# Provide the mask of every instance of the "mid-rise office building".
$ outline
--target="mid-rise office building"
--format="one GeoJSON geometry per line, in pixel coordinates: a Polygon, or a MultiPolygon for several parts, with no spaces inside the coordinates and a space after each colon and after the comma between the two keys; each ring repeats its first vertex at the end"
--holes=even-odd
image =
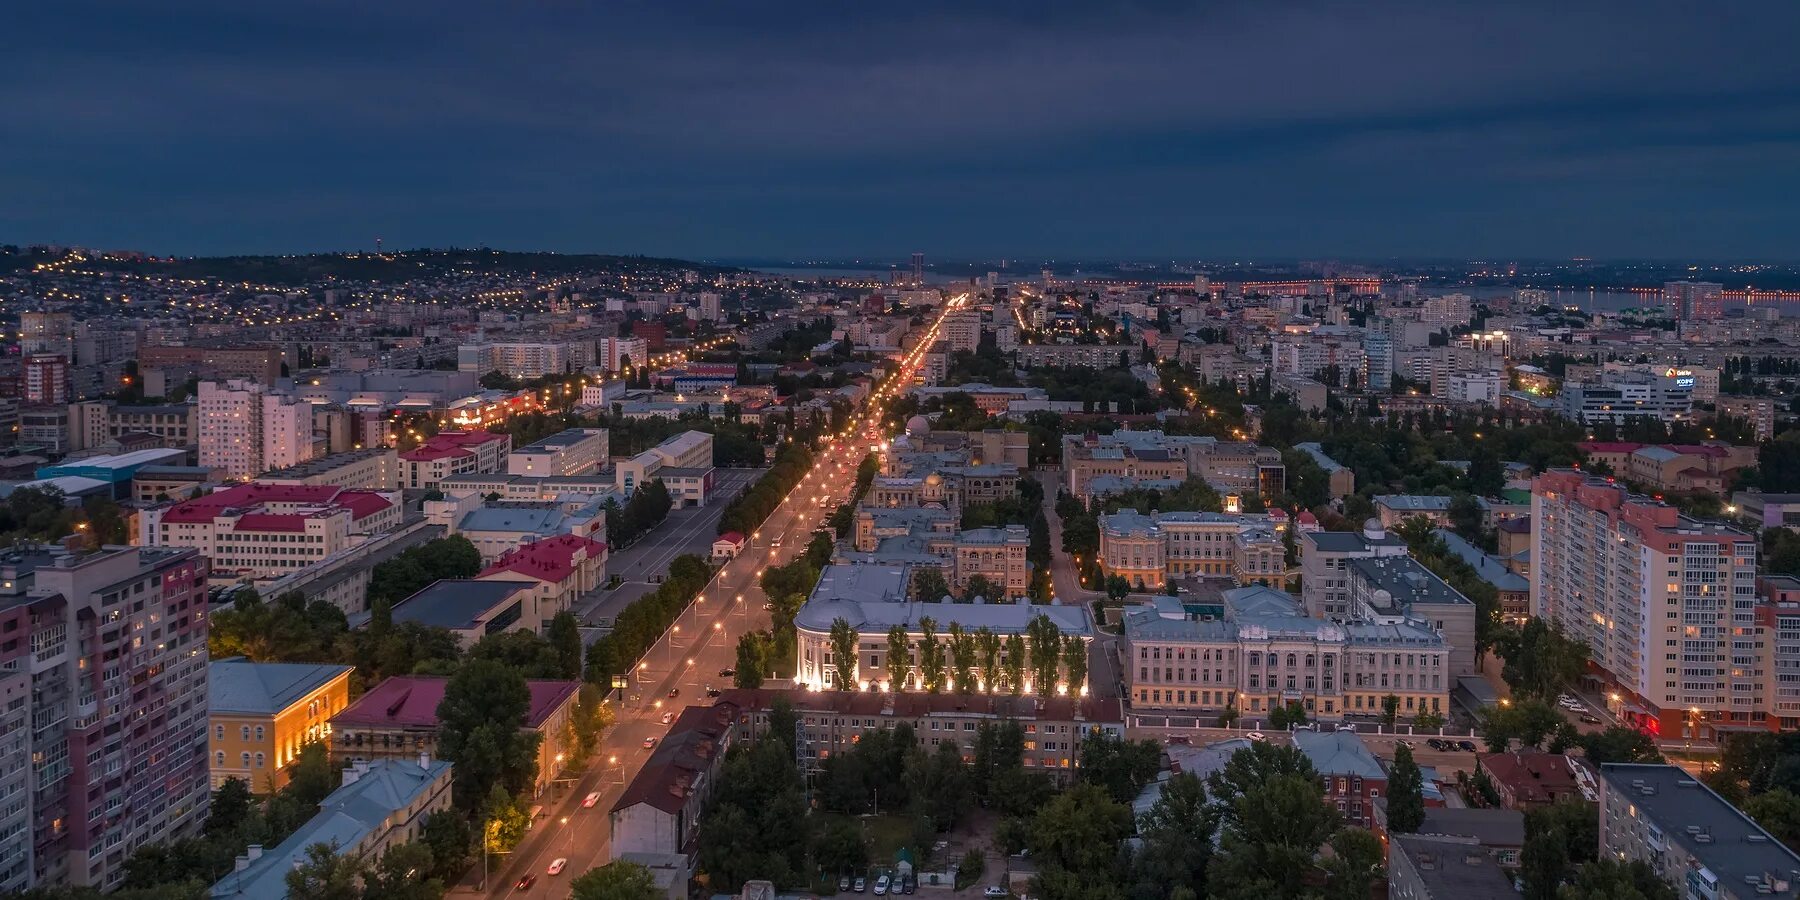
{"type": "Polygon", "coordinates": [[[1352,613],[1348,568],[1349,562],[1356,559],[1406,556],[1408,551],[1404,539],[1388,534],[1381,521],[1372,518],[1365,522],[1362,532],[1330,532],[1303,528],[1297,533],[1301,568],[1301,597],[1307,615],[1319,618],[1345,619],[1352,613]]]}
{"type": "Polygon", "coordinates": [[[123,883],[128,856],[142,847],[199,835],[209,800],[206,559],[192,549],[111,548],[89,552],[72,543],[51,549],[12,549],[0,558],[0,761],[0,891],[10,892],[37,886],[79,886],[112,891],[123,883]]]}
{"type": "Polygon", "coordinates": [[[507,461],[507,472],[514,475],[541,476],[562,476],[590,474],[604,466],[609,454],[609,433],[606,429],[592,428],[571,428],[526,446],[513,449],[507,461]]]}
{"type": "Polygon", "coordinates": [[[1667,423],[1686,421],[1692,417],[1693,377],[1679,374],[1650,374],[1635,372],[1608,373],[1595,380],[1566,382],[1557,400],[1560,413],[1565,417],[1586,424],[1605,422],[1624,424],[1636,418],[1651,417],[1667,423]]]}
{"type": "Polygon", "coordinates": [[[507,435],[481,431],[440,432],[428,438],[419,447],[399,454],[402,487],[416,489],[433,489],[444,479],[459,476],[497,473],[507,469],[512,439],[507,435]]]}
{"type": "Polygon", "coordinates": [[[215,790],[231,777],[241,780],[255,793],[269,793],[287,785],[288,769],[306,743],[327,738],[328,719],[349,703],[350,666],[306,663],[257,663],[240,657],[213,661],[209,668],[209,719],[211,726],[211,784],[215,790]]]}
{"type": "Polygon", "coordinates": [[[1236,584],[1264,584],[1280,588],[1286,578],[1285,547],[1274,522],[1266,515],[1228,514],[1205,512],[1170,512],[1147,516],[1130,509],[1100,517],[1099,563],[1104,574],[1121,576],[1137,590],[1157,590],[1170,578],[1193,576],[1231,578],[1236,584]]]}
{"type": "Polygon", "coordinates": [[[509,377],[519,379],[533,379],[570,371],[569,345],[558,342],[495,342],[463,345],[458,350],[458,371],[482,373],[497,371],[509,377]]]}
{"type": "Polygon", "coordinates": [[[216,569],[257,577],[276,577],[316,565],[377,534],[394,530],[401,522],[401,507],[396,494],[373,491],[351,490],[328,485],[266,484],[254,481],[177,503],[144,509],[139,517],[138,542],[147,546],[196,548],[207,555],[216,569]]]}
{"type": "Polygon", "coordinates": [[[367,490],[390,491],[400,489],[400,475],[398,457],[392,448],[376,447],[338,453],[312,459],[297,465],[265,473],[258,481],[269,484],[320,485],[367,490]]]}

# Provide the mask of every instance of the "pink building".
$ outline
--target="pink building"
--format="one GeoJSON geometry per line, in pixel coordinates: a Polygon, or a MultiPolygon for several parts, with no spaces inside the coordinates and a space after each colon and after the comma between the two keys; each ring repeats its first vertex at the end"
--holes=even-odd
{"type": "Polygon", "coordinates": [[[444,479],[455,475],[489,474],[506,470],[512,442],[509,436],[482,431],[468,432],[443,432],[426,439],[420,447],[400,454],[402,487],[416,489],[433,489],[444,479]]]}
{"type": "Polygon", "coordinates": [[[535,606],[539,620],[534,627],[541,632],[558,612],[571,609],[580,596],[599,587],[606,578],[605,566],[608,549],[605,543],[575,534],[563,534],[525,544],[500,556],[495,563],[477,574],[477,580],[505,580],[535,583],[535,606]]]}

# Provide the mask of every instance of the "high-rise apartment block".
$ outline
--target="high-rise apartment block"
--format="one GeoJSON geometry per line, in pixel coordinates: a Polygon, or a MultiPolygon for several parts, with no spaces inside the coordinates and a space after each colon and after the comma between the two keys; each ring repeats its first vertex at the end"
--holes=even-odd
{"type": "Polygon", "coordinates": [[[56,405],[69,403],[71,396],[68,357],[59,354],[39,353],[26,356],[23,366],[22,398],[27,404],[46,405],[56,405]]]}
{"type": "Polygon", "coordinates": [[[1758,648],[1757,545],[1754,535],[1727,526],[1690,519],[1672,507],[1628,492],[1608,481],[1565,470],[1540,475],[1533,484],[1531,605],[1533,614],[1552,619],[1591,648],[1591,661],[1609,682],[1608,705],[1622,721],[1664,738],[1710,738],[1720,725],[1762,726],[1775,673],[1764,669],[1758,648]]]}
{"type": "Polygon", "coordinates": [[[114,548],[86,552],[73,546],[13,551],[0,558],[0,892],[9,893],[36,885],[117,888],[124,880],[126,859],[139,847],[198,835],[208,809],[206,559],[191,548],[114,548]]]}
{"type": "Polygon", "coordinates": [[[197,437],[200,465],[224,471],[228,477],[247,479],[268,470],[292,466],[312,458],[312,404],[291,396],[274,393],[260,383],[233,379],[224,383],[201,382],[198,394],[197,437]]]}
{"type": "Polygon", "coordinates": [[[1723,317],[1723,285],[1718,283],[1686,281],[1665,282],[1663,290],[1663,301],[1680,321],[1696,321],[1715,320],[1723,317]]]}
{"type": "Polygon", "coordinates": [[[71,314],[66,312],[21,312],[20,317],[20,338],[21,352],[28,354],[42,354],[61,355],[65,360],[72,359],[74,351],[74,326],[71,314]]]}

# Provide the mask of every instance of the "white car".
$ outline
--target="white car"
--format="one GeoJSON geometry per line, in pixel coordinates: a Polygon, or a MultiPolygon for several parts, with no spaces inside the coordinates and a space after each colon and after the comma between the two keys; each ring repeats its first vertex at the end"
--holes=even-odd
{"type": "Polygon", "coordinates": [[[990,885],[984,889],[983,896],[987,898],[1005,898],[1011,896],[1005,888],[998,885],[990,885]]]}
{"type": "Polygon", "coordinates": [[[1251,731],[1246,736],[1249,740],[1260,742],[1268,740],[1265,735],[1259,731],[1251,731]]]}
{"type": "Polygon", "coordinates": [[[861,893],[865,891],[866,887],[866,878],[859,876],[854,879],[852,886],[852,890],[856,893],[861,893]]]}
{"type": "Polygon", "coordinates": [[[661,724],[668,725],[674,720],[674,712],[664,712],[660,718],[661,724]]]}
{"type": "Polygon", "coordinates": [[[890,880],[888,875],[884,874],[878,877],[873,886],[873,893],[878,896],[888,894],[890,880]]]}
{"type": "Polygon", "coordinates": [[[546,873],[553,876],[560,874],[566,866],[568,861],[566,858],[556,858],[549,866],[546,873]]]}
{"type": "Polygon", "coordinates": [[[1355,725],[1350,723],[1340,723],[1336,726],[1336,730],[1342,732],[1355,732],[1357,729],[1355,725]]]}
{"type": "Polygon", "coordinates": [[[600,792],[595,791],[589,794],[585,797],[582,803],[583,808],[593,808],[598,802],[601,796],[600,792]]]}

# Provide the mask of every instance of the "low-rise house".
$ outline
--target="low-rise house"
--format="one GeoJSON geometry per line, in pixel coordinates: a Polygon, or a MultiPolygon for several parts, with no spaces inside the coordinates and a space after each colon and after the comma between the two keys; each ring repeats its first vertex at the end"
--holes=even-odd
{"type": "MultiPolygon", "coordinates": [[[[439,725],[437,710],[444,697],[448,677],[408,675],[385,679],[331,719],[330,753],[334,761],[366,759],[403,759],[437,752],[439,725]]],[[[565,756],[567,727],[579,694],[580,681],[527,680],[531,701],[522,727],[541,735],[535,793],[541,793],[557,775],[556,759],[565,756]]]]}
{"type": "Polygon", "coordinates": [[[452,764],[422,754],[403,758],[355,762],[345,769],[342,785],[322,801],[318,813],[277,846],[267,850],[254,843],[236,861],[234,869],[210,888],[210,900],[283,900],[289,896],[286,875],[304,862],[309,848],[320,843],[334,848],[339,855],[372,862],[392,847],[420,839],[425,821],[432,813],[449,808],[451,802],[452,764]]]}
{"type": "Polygon", "coordinates": [[[1477,758],[1477,770],[1485,773],[1499,795],[1503,806],[1508,809],[1521,810],[1550,805],[1567,800],[1575,800],[1592,803],[1597,799],[1594,774],[1584,761],[1570,756],[1530,750],[1485,755],[1477,758]]]}
{"type": "Polygon", "coordinates": [[[615,859],[629,853],[681,854],[691,861],[697,852],[696,841],[699,821],[717,781],[725,756],[736,741],[737,707],[728,701],[712,706],[692,706],[684,708],[610,810],[611,852],[615,859]]]}

